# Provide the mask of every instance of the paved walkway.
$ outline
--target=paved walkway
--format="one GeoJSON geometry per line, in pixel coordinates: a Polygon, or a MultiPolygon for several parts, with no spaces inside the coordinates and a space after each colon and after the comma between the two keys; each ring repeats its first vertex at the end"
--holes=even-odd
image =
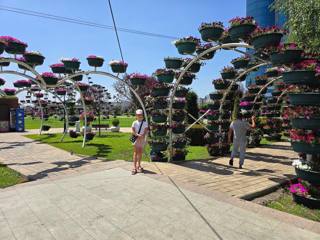
{"type": "Polygon", "coordinates": [[[280,212],[232,197],[230,195],[240,196],[248,193],[231,194],[242,188],[251,188],[250,193],[254,192],[254,185],[258,186],[258,181],[272,183],[277,183],[280,178],[288,177],[292,172],[284,173],[291,168],[289,159],[295,157],[282,143],[278,145],[278,151],[269,149],[252,149],[259,155],[249,154],[250,158],[260,159],[246,161],[246,169],[241,170],[225,167],[226,159],[217,159],[212,161],[184,163],[180,165],[161,163],[146,163],[147,174],[134,176],[130,175],[130,163],[123,161],[103,162],[97,159],[76,156],[48,145],[35,142],[17,133],[0,134],[0,161],[7,164],[35,181],[14,186],[0,191],[0,239],[42,239],[163,239],[294,239],[320,239],[320,224],[280,212]],[[232,185],[236,186],[234,191],[227,191],[232,185]],[[277,158],[269,155],[278,154],[277,158]],[[279,179],[273,182],[273,178],[279,179]],[[213,186],[225,186],[217,188],[213,186]]]}

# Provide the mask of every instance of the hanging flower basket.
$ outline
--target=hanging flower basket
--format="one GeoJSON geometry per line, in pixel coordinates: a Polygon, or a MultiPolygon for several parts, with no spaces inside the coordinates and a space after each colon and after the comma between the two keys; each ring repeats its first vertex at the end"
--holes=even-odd
{"type": "Polygon", "coordinates": [[[79,75],[71,78],[73,81],[78,82],[82,81],[83,77],[83,75],[79,75]]]}
{"type": "Polygon", "coordinates": [[[40,53],[38,52],[25,52],[24,55],[23,55],[27,63],[31,65],[31,66],[35,66],[42,65],[44,62],[45,57],[40,53]]]}
{"type": "MultiPolygon", "coordinates": [[[[193,73],[189,72],[185,72],[185,73],[181,79],[180,82],[180,84],[184,85],[188,85],[192,84],[193,80],[195,77],[195,75],[193,73]]],[[[178,79],[181,73],[182,72],[177,72],[175,76],[176,78],[177,79],[178,79]]]]}
{"type": "Polygon", "coordinates": [[[6,45],[5,41],[1,39],[0,40],[0,54],[2,54],[4,52],[6,45]]]}
{"type": "Polygon", "coordinates": [[[313,184],[320,185],[320,172],[313,171],[311,170],[307,170],[301,169],[297,167],[295,167],[295,171],[297,175],[297,177],[309,182],[313,184]]]}
{"type": "Polygon", "coordinates": [[[270,56],[270,59],[273,65],[279,65],[296,63],[300,61],[301,60],[301,56],[303,52],[302,50],[296,49],[287,49],[289,50],[284,50],[284,52],[275,53],[270,56]]]}
{"type": "Polygon", "coordinates": [[[172,132],[175,134],[181,134],[185,132],[185,125],[183,124],[177,124],[173,126],[172,127],[172,132]]]}
{"type": "Polygon", "coordinates": [[[42,131],[49,131],[51,127],[52,126],[47,125],[43,125],[42,127],[42,131]]]}
{"type": "Polygon", "coordinates": [[[247,67],[250,61],[250,58],[248,57],[240,57],[235,59],[234,59],[230,62],[233,64],[234,68],[238,69],[245,68],[247,67]]]}
{"type": "MultiPolygon", "coordinates": [[[[212,44],[208,43],[209,44],[201,45],[197,45],[196,49],[196,53],[199,55],[203,52],[209,49],[210,48],[214,47],[213,46],[212,44]]],[[[200,58],[202,60],[208,60],[213,58],[215,54],[215,51],[211,51],[200,58]]]]}
{"type": "Polygon", "coordinates": [[[58,74],[65,74],[66,72],[66,70],[63,63],[56,63],[58,64],[54,64],[50,65],[50,67],[53,73],[58,74]]]}
{"type": "Polygon", "coordinates": [[[259,86],[263,86],[267,84],[268,80],[266,77],[262,76],[257,76],[255,79],[255,84],[259,86]]]}
{"type": "MultiPolygon", "coordinates": [[[[0,67],[6,67],[10,65],[10,62],[0,62],[0,67]]],[[[3,60],[7,59],[9,58],[5,58],[0,56],[0,59],[3,60]]]]}
{"type": "Polygon", "coordinates": [[[6,43],[5,50],[8,54],[24,54],[26,49],[28,45],[25,43],[15,38],[8,36],[2,36],[0,39],[1,41],[6,43]]]}
{"type": "Polygon", "coordinates": [[[216,90],[223,90],[227,88],[229,87],[227,86],[229,86],[231,82],[223,79],[215,79],[217,80],[213,80],[213,83],[216,90]]]}
{"type": "Polygon", "coordinates": [[[0,79],[0,86],[3,86],[5,84],[5,80],[1,78],[0,79]]]}
{"type": "Polygon", "coordinates": [[[261,28],[259,27],[255,29],[255,30],[251,35],[252,41],[252,45],[253,45],[255,49],[259,49],[274,46],[278,46],[280,43],[281,39],[283,35],[283,30],[275,26],[271,26],[273,27],[261,28]]]}
{"type": "Polygon", "coordinates": [[[211,114],[207,115],[207,119],[210,121],[214,121],[219,119],[219,114],[217,113],[215,114],[211,114]]]}
{"type": "Polygon", "coordinates": [[[244,39],[248,38],[249,35],[255,30],[256,26],[257,25],[251,24],[242,24],[235,26],[231,26],[231,28],[229,30],[230,37],[233,39],[244,39]]]}
{"type": "Polygon", "coordinates": [[[42,73],[41,76],[46,84],[46,85],[55,86],[57,83],[59,79],[58,78],[54,73],[48,72],[44,72],[46,73],[42,73]]]}
{"type": "Polygon", "coordinates": [[[235,78],[236,72],[234,68],[232,67],[224,67],[222,71],[221,72],[221,77],[226,80],[227,79],[231,79],[235,78]]]}
{"type": "Polygon", "coordinates": [[[88,90],[89,89],[89,85],[85,83],[79,82],[75,85],[77,85],[79,87],[80,91],[84,92],[88,90]]]}
{"type": "Polygon", "coordinates": [[[304,85],[313,84],[316,82],[315,77],[316,72],[312,70],[294,70],[296,71],[291,71],[282,73],[283,81],[287,84],[300,84],[304,85]]]}
{"type": "Polygon", "coordinates": [[[248,92],[251,94],[257,94],[260,90],[260,88],[258,87],[248,87],[248,92]]]}
{"type": "MultiPolygon", "coordinates": [[[[232,39],[229,34],[228,30],[225,30],[222,35],[220,39],[219,38],[219,42],[222,44],[225,44],[237,42],[237,40],[232,39]]],[[[230,48],[231,47],[227,48],[225,47],[221,49],[228,50],[232,49],[232,47],[230,48]]]]}
{"type": "Polygon", "coordinates": [[[175,111],[172,116],[172,120],[176,122],[182,122],[184,121],[186,117],[186,113],[182,110],[180,111],[175,111]]]}
{"type": "Polygon", "coordinates": [[[241,109],[247,110],[251,110],[253,107],[253,103],[245,101],[242,102],[241,101],[239,105],[241,109]]]}
{"type": "Polygon", "coordinates": [[[87,133],[86,134],[86,141],[90,141],[93,140],[94,136],[95,138],[95,133],[89,132],[87,133]]]}
{"type": "Polygon", "coordinates": [[[79,70],[81,62],[80,64],[80,61],[76,58],[71,58],[73,59],[64,58],[66,59],[61,59],[61,61],[64,65],[65,69],[73,71],[79,70]]]}
{"type": "Polygon", "coordinates": [[[14,87],[19,88],[24,88],[22,87],[30,88],[32,83],[30,80],[18,80],[13,83],[14,87]]]}
{"type": "Polygon", "coordinates": [[[120,61],[114,61],[116,60],[112,61],[108,64],[110,65],[113,72],[116,73],[125,73],[127,69],[128,65],[126,62],[120,61]]]}
{"type": "Polygon", "coordinates": [[[239,89],[239,85],[237,84],[233,84],[231,87],[230,91],[234,91],[233,92],[238,90],[239,89]]]}
{"type": "Polygon", "coordinates": [[[184,109],[186,104],[186,102],[184,101],[177,101],[177,100],[173,102],[172,107],[174,109],[184,109]]]}
{"type": "Polygon", "coordinates": [[[282,93],[282,91],[275,91],[275,89],[272,93],[272,96],[277,97],[281,95],[282,93]]]}
{"type": "Polygon", "coordinates": [[[78,133],[72,130],[69,131],[69,136],[72,138],[76,138],[80,135],[78,133]]]}
{"type": "Polygon", "coordinates": [[[301,204],[309,208],[314,209],[319,209],[320,207],[320,199],[313,198],[309,197],[302,196],[297,194],[292,194],[293,198],[293,199],[296,203],[301,204]]]}
{"type": "Polygon", "coordinates": [[[220,106],[220,101],[215,101],[213,102],[208,104],[208,108],[213,111],[219,110],[220,106]]]}
{"type": "Polygon", "coordinates": [[[165,123],[167,120],[167,115],[163,114],[152,114],[152,121],[156,123],[165,123]]]}
{"type": "Polygon", "coordinates": [[[314,154],[319,154],[320,152],[320,144],[311,144],[303,142],[293,142],[291,143],[294,151],[299,153],[314,154]]]}
{"type": "Polygon", "coordinates": [[[157,69],[155,73],[154,74],[157,78],[159,82],[164,83],[172,83],[174,79],[175,73],[173,70],[169,69],[157,69]]]}
{"type": "Polygon", "coordinates": [[[54,91],[58,94],[57,95],[63,96],[66,95],[66,89],[63,88],[59,88],[54,91]]]}
{"type": "Polygon", "coordinates": [[[268,68],[266,72],[265,72],[267,77],[275,77],[279,76],[280,72],[279,72],[278,68],[269,68],[269,70],[268,68]]]}
{"type": "Polygon", "coordinates": [[[318,93],[290,93],[289,96],[289,100],[292,105],[296,105],[311,106],[319,106],[320,104],[320,94],[318,93]]]}
{"type": "Polygon", "coordinates": [[[92,67],[102,67],[104,62],[104,58],[99,56],[91,55],[87,57],[88,65],[92,67]]]}
{"type": "Polygon", "coordinates": [[[241,99],[243,100],[241,101],[245,101],[250,102],[254,101],[254,100],[256,96],[257,95],[247,95],[241,99]]]}
{"type": "Polygon", "coordinates": [[[175,93],[175,97],[182,98],[186,97],[187,94],[189,90],[186,88],[178,88],[175,93]]]}
{"type": "Polygon", "coordinates": [[[209,95],[211,100],[221,100],[223,98],[223,94],[221,93],[212,93],[209,95]]]}
{"type": "MultiPolygon", "coordinates": [[[[199,72],[202,64],[200,62],[196,62],[194,63],[189,67],[188,71],[193,72],[191,73],[195,73],[199,72]]],[[[184,61],[182,66],[185,68],[191,61],[193,59],[186,58],[188,59],[184,59],[186,60],[184,61]]]]}
{"type": "Polygon", "coordinates": [[[179,53],[185,55],[189,54],[193,54],[195,52],[197,44],[198,45],[200,41],[200,40],[191,36],[189,37],[182,38],[174,42],[175,46],[176,46],[179,53]]]}
{"type": "Polygon", "coordinates": [[[160,87],[157,87],[152,89],[151,95],[155,97],[164,96],[168,96],[170,91],[170,87],[164,86],[160,87]]]}
{"type": "MultiPolygon", "coordinates": [[[[28,62],[27,63],[24,57],[18,57],[14,60],[16,60],[25,64],[26,64],[31,68],[32,68],[28,62]]],[[[28,71],[29,69],[23,65],[18,63],[18,68],[23,70],[28,71]]]]}
{"type": "Polygon", "coordinates": [[[14,89],[10,89],[6,88],[3,90],[6,95],[9,96],[14,96],[16,92],[16,90],[14,89]]]}
{"type": "Polygon", "coordinates": [[[175,148],[179,148],[180,149],[185,148],[187,144],[187,140],[185,139],[178,139],[180,138],[176,139],[173,143],[173,147],[175,148]]]}
{"type": "Polygon", "coordinates": [[[155,101],[153,103],[153,108],[156,109],[166,109],[168,106],[168,102],[164,99],[155,99],[155,101]]]}
{"type": "Polygon", "coordinates": [[[212,132],[216,132],[219,131],[219,125],[217,124],[211,124],[213,125],[209,124],[211,125],[207,125],[207,129],[212,132]]]}
{"type": "Polygon", "coordinates": [[[165,137],[167,134],[167,125],[152,125],[151,128],[152,130],[151,131],[153,136],[160,137],[165,137]]]}
{"type": "Polygon", "coordinates": [[[320,119],[318,118],[295,118],[291,120],[291,123],[293,128],[302,129],[315,130],[319,129],[320,123],[320,119]]]}
{"type": "Polygon", "coordinates": [[[222,22],[214,22],[212,23],[202,23],[200,27],[199,26],[199,31],[201,35],[202,40],[207,42],[216,41],[220,39],[224,31],[224,27],[222,22]]]}
{"type": "Polygon", "coordinates": [[[167,149],[168,144],[165,142],[150,142],[150,144],[152,151],[157,152],[166,151],[167,149]]]}
{"type": "Polygon", "coordinates": [[[180,69],[182,65],[183,61],[181,58],[169,57],[165,58],[164,60],[166,68],[171,69],[180,69]]]}
{"type": "Polygon", "coordinates": [[[128,76],[130,80],[131,84],[136,86],[139,85],[144,85],[148,76],[144,74],[134,73],[132,74],[131,74],[128,76]]]}

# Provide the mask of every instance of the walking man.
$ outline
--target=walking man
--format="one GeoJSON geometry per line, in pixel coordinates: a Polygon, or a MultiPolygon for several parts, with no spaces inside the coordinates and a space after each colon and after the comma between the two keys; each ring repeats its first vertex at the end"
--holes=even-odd
{"type": "Polygon", "coordinates": [[[252,116],[251,121],[252,119],[252,124],[250,125],[243,117],[242,113],[238,113],[237,118],[237,119],[232,122],[229,129],[228,136],[228,140],[229,144],[231,143],[232,133],[233,135],[233,149],[231,154],[231,158],[229,161],[229,165],[233,167],[233,160],[237,153],[240,152],[239,161],[239,167],[241,170],[244,163],[246,149],[247,141],[247,131],[251,128],[255,128],[256,126],[255,120],[255,116],[252,116]]]}

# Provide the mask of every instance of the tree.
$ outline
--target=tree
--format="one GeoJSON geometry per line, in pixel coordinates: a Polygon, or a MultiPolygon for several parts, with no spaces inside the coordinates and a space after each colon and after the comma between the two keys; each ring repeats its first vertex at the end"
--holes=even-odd
{"type": "Polygon", "coordinates": [[[295,42],[301,47],[304,47],[311,52],[318,52],[320,48],[320,0],[276,0],[270,7],[277,12],[286,15],[287,21],[285,27],[289,32],[288,41],[295,42]]]}
{"type": "MultiPolygon", "coordinates": [[[[196,93],[192,91],[189,91],[186,97],[186,108],[187,112],[195,118],[197,119],[199,115],[198,101],[198,97],[196,93]]],[[[192,117],[188,116],[188,123],[190,124],[194,122],[195,121],[192,117]]]]}

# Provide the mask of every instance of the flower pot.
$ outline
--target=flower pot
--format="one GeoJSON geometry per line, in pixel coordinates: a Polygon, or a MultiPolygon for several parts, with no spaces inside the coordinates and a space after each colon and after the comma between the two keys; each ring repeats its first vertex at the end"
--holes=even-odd
{"type": "Polygon", "coordinates": [[[272,96],[276,97],[281,95],[283,93],[280,91],[273,91],[272,94],[272,96]]]}
{"type": "Polygon", "coordinates": [[[252,106],[254,105],[250,104],[245,106],[240,106],[240,109],[246,110],[250,110],[254,107],[252,106]]]}
{"type": "Polygon", "coordinates": [[[220,150],[219,146],[209,146],[208,145],[207,150],[210,156],[219,156],[220,154],[220,150]]]}
{"type": "Polygon", "coordinates": [[[219,83],[215,83],[214,81],[214,86],[216,90],[222,90],[226,89],[229,85],[229,82],[219,83]]]}
{"type": "Polygon", "coordinates": [[[156,129],[152,130],[153,137],[154,136],[163,137],[167,135],[167,129],[162,128],[160,129],[156,129]]]}
{"type": "Polygon", "coordinates": [[[295,170],[298,178],[300,178],[311,183],[312,184],[320,185],[320,172],[319,172],[308,170],[301,169],[296,167],[295,170]]]}
{"type": "Polygon", "coordinates": [[[31,87],[31,83],[26,83],[28,82],[23,83],[17,82],[15,82],[13,83],[14,87],[19,88],[24,88],[22,87],[30,88],[31,87]]]}
{"type": "MultiPolygon", "coordinates": [[[[210,52],[204,55],[199,59],[203,60],[209,60],[213,58],[215,54],[215,51],[211,51],[213,52],[210,52]]],[[[206,50],[200,49],[202,50],[198,49],[196,51],[197,55],[199,55],[203,52],[206,50]]]]}
{"type": "Polygon", "coordinates": [[[80,62],[76,61],[62,60],[62,61],[64,65],[67,70],[79,70],[80,66],[80,62]]]}
{"type": "Polygon", "coordinates": [[[186,55],[190,54],[190,55],[194,53],[196,49],[196,45],[198,45],[194,42],[190,42],[184,41],[185,42],[180,42],[175,44],[177,49],[180,55],[181,54],[186,55]]]}
{"type": "Polygon", "coordinates": [[[282,53],[276,53],[271,55],[270,58],[271,61],[273,65],[279,65],[296,63],[300,61],[301,59],[302,50],[298,50],[292,49],[293,50],[288,49],[290,50],[286,50],[282,53]]]}
{"type": "Polygon", "coordinates": [[[244,101],[250,102],[254,101],[254,98],[255,100],[256,95],[248,95],[250,96],[246,96],[241,99],[244,101]]]}
{"type": "Polygon", "coordinates": [[[223,98],[223,94],[221,93],[212,93],[209,95],[211,100],[219,100],[223,98]]]}
{"type": "Polygon", "coordinates": [[[44,62],[45,57],[40,55],[34,54],[26,53],[25,52],[24,57],[26,61],[29,64],[33,66],[38,65],[42,65],[44,62]]]}
{"type": "Polygon", "coordinates": [[[241,60],[233,61],[232,62],[232,63],[234,67],[234,68],[238,69],[245,68],[248,66],[250,60],[248,59],[239,59],[241,60]]]}
{"type": "Polygon", "coordinates": [[[267,84],[267,79],[262,79],[260,80],[255,80],[255,84],[259,86],[263,86],[267,84]]]}
{"type": "Polygon", "coordinates": [[[201,36],[202,40],[208,42],[215,41],[219,40],[221,36],[224,31],[224,29],[220,27],[209,27],[205,28],[202,28],[200,31],[201,36]]]}
{"type": "Polygon", "coordinates": [[[186,157],[187,156],[183,153],[176,153],[178,154],[174,154],[172,157],[172,161],[185,161],[186,157]]]}
{"type": "Polygon", "coordinates": [[[220,106],[220,102],[217,102],[213,103],[209,103],[208,106],[209,109],[214,111],[219,110],[220,106]]]}
{"type": "Polygon", "coordinates": [[[282,74],[283,80],[286,84],[300,84],[305,85],[312,84],[316,83],[316,80],[315,76],[316,72],[315,71],[305,70],[295,70],[297,71],[293,71],[285,72],[282,74]]]}
{"type": "Polygon", "coordinates": [[[166,58],[164,59],[166,68],[171,69],[180,69],[183,63],[183,60],[182,59],[170,58],[166,58]]]}
{"type": "Polygon", "coordinates": [[[110,65],[111,67],[112,72],[117,73],[125,73],[127,69],[127,65],[119,64],[112,64],[110,65]]]}
{"type": "Polygon", "coordinates": [[[58,66],[54,67],[51,67],[52,72],[58,74],[65,74],[66,72],[66,70],[64,66],[58,66]]]}
{"type": "Polygon", "coordinates": [[[234,92],[234,91],[238,90],[239,86],[238,84],[233,84],[230,90],[230,91],[234,92]]]}
{"type": "Polygon", "coordinates": [[[166,83],[172,83],[174,79],[174,73],[169,73],[167,74],[161,74],[157,75],[157,78],[159,82],[166,83]]]}
{"type": "Polygon", "coordinates": [[[188,89],[177,89],[175,93],[175,97],[177,97],[181,98],[186,96],[188,92],[188,89]]]}
{"type": "MultiPolygon", "coordinates": [[[[2,67],[6,67],[10,65],[10,62],[0,62],[0,66],[2,67]]],[[[0,57],[0,59],[4,60],[7,58],[0,57]]]]}
{"type": "Polygon", "coordinates": [[[299,153],[314,154],[319,154],[320,152],[320,144],[310,144],[303,142],[292,142],[291,144],[293,148],[294,151],[299,153]]]}
{"type": "Polygon", "coordinates": [[[278,46],[280,43],[281,39],[283,35],[282,33],[267,33],[252,38],[252,45],[253,45],[255,49],[259,49],[264,48],[271,46],[278,46]]]}
{"type": "Polygon", "coordinates": [[[316,130],[320,128],[320,119],[318,118],[313,118],[309,119],[303,118],[295,118],[291,120],[291,123],[293,128],[302,129],[312,130],[316,130]]]}
{"type": "Polygon", "coordinates": [[[233,79],[235,77],[236,73],[232,71],[233,72],[221,72],[221,77],[224,79],[233,79]]]}
{"type": "Polygon", "coordinates": [[[156,101],[155,103],[154,101],[153,108],[156,109],[166,109],[168,107],[168,103],[167,102],[165,103],[156,101]]]}
{"type": "Polygon", "coordinates": [[[301,204],[309,208],[314,209],[319,209],[320,207],[320,199],[316,199],[314,198],[301,196],[296,194],[292,194],[293,198],[293,199],[296,203],[301,204]]]}
{"type": "Polygon", "coordinates": [[[0,54],[2,54],[4,52],[6,44],[4,42],[0,42],[0,54]]]}
{"type": "Polygon", "coordinates": [[[46,84],[49,85],[55,86],[57,84],[58,80],[58,78],[54,77],[48,77],[42,76],[43,79],[46,84]]]}
{"type": "Polygon", "coordinates": [[[244,39],[248,38],[249,35],[255,30],[256,26],[257,25],[251,24],[239,24],[241,25],[234,26],[229,29],[229,33],[232,39],[244,39]]]}
{"type": "Polygon", "coordinates": [[[134,85],[144,85],[146,80],[145,78],[130,78],[130,80],[133,86],[134,85]]]}
{"type": "Polygon", "coordinates": [[[195,73],[199,72],[201,67],[201,63],[197,62],[196,62],[192,64],[188,70],[189,71],[195,73]]]}
{"type": "Polygon", "coordinates": [[[88,64],[89,66],[94,67],[102,67],[104,62],[104,59],[102,58],[87,58],[88,64]]]}
{"type": "Polygon", "coordinates": [[[79,136],[78,133],[77,133],[74,131],[70,130],[69,132],[69,136],[72,138],[77,138],[79,136]]]}
{"type": "Polygon", "coordinates": [[[167,149],[167,143],[162,142],[156,143],[155,142],[150,144],[151,145],[151,149],[156,152],[166,151],[167,149]]]}
{"type": "Polygon", "coordinates": [[[173,142],[173,146],[174,148],[178,148],[181,149],[186,147],[187,142],[185,141],[180,141],[178,142],[173,142]]]}
{"type": "Polygon", "coordinates": [[[164,96],[168,96],[170,91],[170,88],[166,87],[162,87],[164,88],[154,88],[151,93],[151,95],[155,97],[164,96]]]}
{"type": "Polygon", "coordinates": [[[83,75],[79,75],[75,77],[72,77],[72,80],[78,82],[82,81],[83,77],[83,75]]]}
{"type": "Polygon", "coordinates": [[[275,77],[279,76],[279,71],[277,70],[274,70],[270,71],[266,71],[266,73],[264,73],[268,76],[266,77],[275,77]]]}
{"type": "Polygon", "coordinates": [[[89,86],[87,85],[78,85],[78,86],[80,90],[80,91],[84,92],[88,90],[89,86]]]}
{"type": "Polygon", "coordinates": [[[180,125],[182,126],[172,127],[172,132],[175,134],[181,134],[185,132],[185,126],[184,125],[180,125]]]}
{"type": "Polygon", "coordinates": [[[96,134],[91,133],[87,133],[86,136],[86,141],[89,141],[93,140],[93,139],[95,135],[96,134]]]}
{"type": "Polygon", "coordinates": [[[320,104],[320,94],[318,93],[290,93],[289,96],[290,103],[293,105],[314,106],[319,106],[320,104]]]}
{"type": "Polygon", "coordinates": [[[213,114],[215,115],[211,114],[209,115],[207,115],[207,119],[210,121],[214,121],[219,119],[219,114],[213,114]]]}
{"type": "Polygon", "coordinates": [[[172,120],[176,122],[181,122],[185,120],[185,114],[173,114],[172,116],[172,120]]]}
{"type": "Polygon", "coordinates": [[[210,131],[215,132],[219,131],[219,125],[217,124],[213,124],[215,125],[207,125],[207,129],[210,131]]]}
{"type": "Polygon", "coordinates": [[[14,42],[8,42],[5,48],[5,51],[9,54],[24,54],[27,46],[25,44],[14,42]]]}
{"type": "Polygon", "coordinates": [[[185,102],[181,102],[175,101],[177,102],[173,102],[172,107],[174,109],[184,109],[186,104],[185,102]]]}
{"type": "Polygon", "coordinates": [[[249,88],[248,91],[250,94],[257,94],[260,90],[260,88],[249,88]]]}
{"type": "Polygon", "coordinates": [[[163,114],[164,115],[152,115],[152,121],[156,123],[165,123],[167,120],[167,116],[163,114]]]}
{"type": "Polygon", "coordinates": [[[51,127],[47,125],[43,125],[42,127],[42,131],[49,131],[49,130],[51,127]]]}
{"type": "Polygon", "coordinates": [[[192,84],[193,80],[194,77],[192,76],[183,76],[181,80],[180,79],[180,84],[184,85],[188,85],[192,84]]]}

